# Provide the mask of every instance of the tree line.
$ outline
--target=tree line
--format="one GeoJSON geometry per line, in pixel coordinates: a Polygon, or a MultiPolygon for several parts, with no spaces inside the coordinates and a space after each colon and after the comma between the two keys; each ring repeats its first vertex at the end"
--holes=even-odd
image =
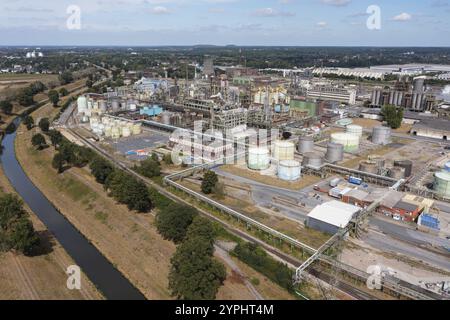
{"type": "Polygon", "coordinates": [[[12,250],[27,255],[31,255],[34,249],[39,245],[40,241],[27,213],[23,207],[23,202],[16,196],[11,194],[8,194],[0,196],[0,252],[4,252],[12,250]]]}

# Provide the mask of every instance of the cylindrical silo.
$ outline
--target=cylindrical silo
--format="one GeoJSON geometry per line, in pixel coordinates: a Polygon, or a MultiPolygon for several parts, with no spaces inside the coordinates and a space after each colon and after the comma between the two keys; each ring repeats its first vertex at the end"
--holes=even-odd
{"type": "Polygon", "coordinates": [[[77,103],[78,113],[79,114],[83,113],[84,114],[87,112],[88,108],[87,100],[86,97],[82,96],[81,96],[77,99],[77,103]]]}
{"type": "Polygon", "coordinates": [[[105,100],[100,100],[99,103],[99,108],[103,114],[104,113],[107,111],[107,104],[105,100]]]}
{"type": "Polygon", "coordinates": [[[450,172],[444,171],[435,174],[435,177],[434,188],[437,194],[446,199],[450,199],[450,172]]]}
{"type": "Polygon", "coordinates": [[[123,128],[122,126],[122,136],[125,137],[130,137],[131,135],[131,131],[129,127],[128,126],[124,126],[123,128]]]}
{"type": "Polygon", "coordinates": [[[389,169],[389,177],[393,178],[398,180],[406,178],[405,177],[405,169],[400,167],[394,167],[389,169]]]}
{"type": "Polygon", "coordinates": [[[112,126],[110,125],[106,125],[104,131],[105,137],[111,137],[112,135],[112,126]]]}
{"type": "Polygon", "coordinates": [[[269,151],[267,148],[257,147],[251,147],[253,148],[249,148],[248,163],[248,168],[254,170],[264,170],[269,168],[270,166],[270,162],[269,151]]]}
{"type": "Polygon", "coordinates": [[[293,160],[294,158],[295,151],[295,147],[294,143],[288,141],[284,141],[278,140],[279,141],[275,141],[273,148],[273,156],[276,160],[280,161],[285,160],[293,160]]]}
{"type": "Polygon", "coordinates": [[[353,152],[358,150],[359,148],[360,137],[356,135],[352,134],[344,133],[335,133],[331,135],[331,142],[338,144],[342,144],[344,146],[344,150],[347,152],[353,152]]]}
{"type": "Polygon", "coordinates": [[[394,161],[394,167],[400,167],[405,169],[405,177],[410,177],[412,174],[413,162],[409,160],[396,160],[398,161],[394,161]]]}
{"type": "Polygon", "coordinates": [[[283,180],[288,181],[295,181],[301,178],[301,167],[299,162],[294,160],[284,160],[279,162],[278,169],[278,177],[283,180]]]}
{"type": "Polygon", "coordinates": [[[168,112],[163,112],[161,115],[161,122],[166,125],[170,125],[171,123],[171,114],[168,112]]]}
{"type": "Polygon", "coordinates": [[[342,161],[344,157],[344,146],[341,144],[333,143],[331,142],[327,144],[327,152],[325,156],[325,159],[327,162],[334,163],[342,161]]]}
{"type": "Polygon", "coordinates": [[[314,150],[314,140],[312,136],[301,136],[300,138],[299,136],[298,147],[298,152],[302,154],[315,151],[314,150]]]}
{"type": "Polygon", "coordinates": [[[370,161],[362,161],[359,166],[359,170],[365,172],[375,174],[377,174],[379,170],[379,167],[378,167],[376,162],[370,161]]]}
{"type": "Polygon", "coordinates": [[[359,137],[362,137],[363,133],[363,127],[359,126],[360,125],[355,125],[351,124],[346,126],[346,133],[353,135],[355,135],[359,137]]]}
{"type": "Polygon", "coordinates": [[[111,105],[112,111],[115,112],[119,111],[120,109],[120,101],[118,99],[114,99],[113,101],[112,99],[111,105]]]}
{"type": "Polygon", "coordinates": [[[120,130],[118,126],[113,126],[115,127],[112,127],[111,133],[111,137],[114,139],[119,139],[121,135],[120,132],[120,130]]]}
{"type": "Polygon", "coordinates": [[[383,145],[389,144],[391,141],[391,128],[387,127],[379,126],[373,128],[372,137],[372,141],[374,144],[383,145]]]}
{"type": "Polygon", "coordinates": [[[323,164],[323,159],[322,155],[315,152],[310,152],[312,153],[307,153],[304,155],[302,165],[305,166],[310,166],[316,168],[320,168],[323,164]]]}
{"type": "Polygon", "coordinates": [[[142,133],[142,124],[140,123],[135,123],[132,128],[132,131],[133,135],[138,135],[142,133]]]}

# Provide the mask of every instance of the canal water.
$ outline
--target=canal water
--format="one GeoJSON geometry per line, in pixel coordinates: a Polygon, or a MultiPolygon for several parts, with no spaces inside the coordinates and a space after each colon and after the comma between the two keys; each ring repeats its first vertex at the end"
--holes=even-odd
{"type": "MultiPolygon", "coordinates": [[[[62,245],[66,251],[92,282],[103,294],[107,299],[116,300],[143,300],[145,297],[70,223],[49,201],[31,181],[23,170],[16,157],[14,144],[16,132],[5,136],[2,143],[4,148],[0,158],[0,162],[7,177],[17,192],[39,218],[62,245]]],[[[16,119],[15,123],[18,125],[20,120],[16,119]]]]}

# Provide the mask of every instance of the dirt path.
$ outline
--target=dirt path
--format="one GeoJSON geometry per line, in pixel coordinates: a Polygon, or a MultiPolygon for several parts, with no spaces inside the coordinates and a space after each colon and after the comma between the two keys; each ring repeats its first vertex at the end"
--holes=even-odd
{"type": "Polygon", "coordinates": [[[215,254],[217,254],[221,259],[225,261],[235,274],[237,274],[243,281],[245,285],[249,291],[253,296],[255,300],[264,300],[264,299],[261,295],[256,289],[250,282],[237,265],[231,258],[227,251],[218,245],[215,245],[215,254]]]}

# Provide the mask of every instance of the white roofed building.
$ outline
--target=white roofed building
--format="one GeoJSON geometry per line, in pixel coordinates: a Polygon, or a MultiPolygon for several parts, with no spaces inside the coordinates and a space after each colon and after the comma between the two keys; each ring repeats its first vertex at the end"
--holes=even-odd
{"type": "Polygon", "coordinates": [[[330,234],[335,234],[341,229],[345,228],[350,222],[362,209],[356,206],[347,204],[339,201],[330,201],[316,207],[308,214],[307,219],[307,226],[316,230],[324,232],[330,234]]]}

